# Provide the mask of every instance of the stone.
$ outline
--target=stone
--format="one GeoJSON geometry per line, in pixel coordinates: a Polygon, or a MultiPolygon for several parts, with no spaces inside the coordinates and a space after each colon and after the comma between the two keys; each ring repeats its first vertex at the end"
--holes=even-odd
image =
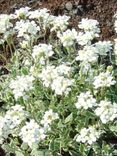
{"type": "Polygon", "coordinates": [[[65,5],[65,8],[69,11],[71,11],[73,7],[73,4],[71,2],[67,2],[65,5]]]}

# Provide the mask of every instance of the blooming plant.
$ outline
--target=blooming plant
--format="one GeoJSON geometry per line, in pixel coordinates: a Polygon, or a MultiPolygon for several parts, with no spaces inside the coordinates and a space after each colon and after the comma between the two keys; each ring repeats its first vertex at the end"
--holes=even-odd
{"type": "MultiPolygon", "coordinates": [[[[98,20],[90,19],[82,19],[78,25],[79,31],[73,28],[72,29],[68,28],[70,17],[65,15],[61,16],[53,16],[46,8],[33,11],[27,7],[16,10],[14,14],[7,15],[5,14],[0,15],[0,33],[1,37],[0,41],[0,45],[2,49],[7,45],[12,55],[10,62],[2,68],[8,71],[5,73],[1,72],[0,85],[0,103],[1,107],[0,112],[0,144],[2,149],[4,149],[7,155],[13,153],[17,156],[100,156],[112,156],[117,155],[117,151],[111,143],[111,137],[117,137],[117,80],[117,38],[113,41],[99,41],[100,31],[98,20]]],[[[117,31],[117,19],[115,25],[115,31],[117,31]]]]}

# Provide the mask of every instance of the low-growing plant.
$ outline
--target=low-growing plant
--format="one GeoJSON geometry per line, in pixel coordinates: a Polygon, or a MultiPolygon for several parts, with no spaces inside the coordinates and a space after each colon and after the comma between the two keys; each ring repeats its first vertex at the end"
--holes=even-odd
{"type": "MultiPolygon", "coordinates": [[[[26,7],[15,11],[15,13],[10,15],[4,14],[0,15],[0,34],[1,36],[0,45],[3,52],[7,44],[8,48],[12,55],[10,62],[3,67],[6,73],[1,72],[0,85],[0,102],[1,106],[0,117],[0,140],[1,148],[4,149],[7,155],[14,154],[17,156],[112,156],[117,155],[117,152],[114,146],[111,142],[111,138],[117,136],[117,85],[116,81],[117,75],[117,71],[116,67],[117,63],[117,39],[114,41],[100,41],[100,30],[98,21],[91,19],[82,19],[78,26],[78,30],[69,27],[69,17],[65,15],[61,16],[53,16],[46,8],[33,11],[30,8],[26,7]]],[[[117,19],[115,22],[115,30],[117,30],[117,19]]]]}

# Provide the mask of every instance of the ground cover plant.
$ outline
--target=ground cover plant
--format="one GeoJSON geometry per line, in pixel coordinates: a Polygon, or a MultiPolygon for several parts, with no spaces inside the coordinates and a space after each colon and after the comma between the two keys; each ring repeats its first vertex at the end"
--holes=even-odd
{"type": "MultiPolygon", "coordinates": [[[[100,41],[100,34],[101,34],[98,21],[93,19],[83,18],[78,25],[79,31],[69,27],[69,17],[65,15],[61,16],[53,16],[46,8],[33,11],[28,7],[17,9],[14,14],[9,15],[5,14],[0,14],[0,32],[1,36],[0,41],[0,48],[5,51],[5,46],[7,45],[12,57],[10,62],[4,67],[5,73],[1,72],[0,85],[0,102],[1,106],[0,117],[0,142],[2,149],[4,149],[7,155],[13,153],[17,156],[70,156],[112,156],[117,154],[117,152],[113,145],[107,141],[109,137],[116,137],[117,133],[117,86],[116,81],[117,75],[117,71],[116,67],[117,63],[117,38],[113,41],[100,41]]],[[[115,31],[117,31],[117,25],[116,14],[115,17],[115,31]]]]}

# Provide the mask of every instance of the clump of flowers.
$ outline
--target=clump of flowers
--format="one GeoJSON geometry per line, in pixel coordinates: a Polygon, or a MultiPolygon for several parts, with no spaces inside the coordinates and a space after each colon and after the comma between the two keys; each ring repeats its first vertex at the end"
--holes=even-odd
{"type": "Polygon", "coordinates": [[[39,60],[40,63],[44,64],[45,60],[52,56],[54,53],[54,51],[52,49],[52,45],[42,44],[38,44],[40,45],[36,45],[33,47],[33,51],[32,55],[35,61],[38,60],[39,60]]]}
{"type": "Polygon", "coordinates": [[[68,47],[73,45],[74,43],[75,40],[76,42],[77,35],[77,31],[74,29],[70,30],[70,29],[67,30],[61,34],[59,31],[57,35],[64,47],[68,47]]]}
{"type": "MultiPolygon", "coordinates": [[[[108,138],[108,134],[110,134],[109,138],[117,135],[117,85],[116,81],[117,49],[117,39],[113,41],[100,40],[100,32],[99,23],[97,20],[85,18],[81,20],[78,25],[78,29],[69,27],[69,21],[70,17],[65,15],[55,16],[51,14],[49,10],[45,8],[34,10],[28,7],[17,9],[13,14],[8,15],[6,14],[0,14],[0,40],[1,48],[6,51],[11,52],[12,57],[8,64],[0,69],[0,103],[1,107],[0,112],[0,145],[5,151],[7,155],[14,153],[14,155],[29,156],[45,155],[52,156],[68,155],[73,156],[106,155],[104,156],[117,155],[113,145],[106,141],[108,138]],[[5,70],[7,74],[3,73],[2,69],[5,70]]],[[[117,20],[115,23],[115,31],[117,31],[117,20]]]]}
{"type": "Polygon", "coordinates": [[[20,9],[15,11],[16,18],[27,18],[25,17],[29,16],[29,12],[30,8],[28,7],[24,7],[20,8],[20,9]]]}
{"type": "Polygon", "coordinates": [[[52,121],[57,120],[55,119],[59,119],[59,117],[57,113],[54,113],[52,109],[49,110],[45,112],[42,120],[41,119],[41,124],[45,125],[43,126],[45,127],[49,127],[47,126],[51,125],[52,121]]]}
{"type": "Polygon", "coordinates": [[[108,71],[104,72],[102,72],[97,76],[94,77],[94,81],[93,84],[95,88],[96,89],[100,88],[103,87],[101,88],[106,87],[110,87],[110,86],[115,84],[116,82],[113,78],[112,74],[108,71]]]}
{"type": "Polygon", "coordinates": [[[11,80],[9,87],[12,89],[15,99],[19,99],[17,98],[25,96],[25,92],[30,90],[33,89],[33,85],[34,77],[33,76],[25,75],[27,76],[21,75],[23,76],[17,76],[15,80],[11,80]]]}
{"type": "Polygon", "coordinates": [[[19,125],[24,121],[25,121],[28,115],[28,113],[23,109],[25,108],[21,106],[17,104],[17,105],[11,107],[6,113],[4,117],[0,116],[0,130],[1,128],[0,133],[0,142],[2,142],[6,139],[7,139],[9,134],[10,134],[14,135],[14,131],[16,127],[17,129],[19,125]]]}
{"type": "Polygon", "coordinates": [[[51,87],[52,90],[54,90],[56,95],[68,94],[71,89],[70,87],[73,85],[74,81],[75,80],[67,78],[63,75],[66,74],[68,74],[70,68],[64,65],[61,65],[65,68],[62,69],[67,69],[62,71],[61,68],[61,66],[55,67],[56,66],[49,66],[45,69],[43,69],[41,74],[39,76],[42,80],[44,85],[47,87],[51,87]]]}
{"type": "Polygon", "coordinates": [[[41,127],[33,120],[29,120],[31,121],[29,123],[28,121],[24,127],[23,126],[20,133],[19,134],[19,135],[22,139],[24,143],[26,143],[31,147],[29,148],[34,148],[34,146],[38,144],[41,140],[45,139],[45,137],[46,137],[44,133],[44,129],[43,128],[39,128],[41,127]]]}
{"type": "Polygon", "coordinates": [[[4,34],[7,30],[10,30],[8,29],[13,27],[13,25],[10,21],[11,17],[9,15],[5,14],[1,14],[0,17],[0,34],[4,34]]]}
{"type": "Polygon", "coordinates": [[[101,100],[98,106],[95,111],[95,114],[100,117],[101,120],[103,124],[105,124],[110,121],[113,121],[116,117],[117,119],[117,104],[115,103],[112,104],[111,102],[106,100],[102,100],[102,102],[101,100]]]}
{"type": "Polygon", "coordinates": [[[18,33],[18,37],[24,37],[25,39],[29,39],[29,36],[27,35],[36,36],[38,32],[40,29],[39,25],[38,27],[37,24],[36,25],[35,21],[31,21],[27,20],[28,21],[20,20],[22,21],[18,21],[16,24],[15,29],[16,29],[18,33]]]}
{"type": "Polygon", "coordinates": [[[76,60],[81,60],[79,61],[94,63],[92,62],[97,62],[98,58],[97,49],[95,47],[91,46],[85,46],[83,50],[79,50],[78,53],[78,57],[77,55],[76,60]]]}
{"type": "Polygon", "coordinates": [[[99,55],[107,55],[107,52],[110,52],[112,49],[112,43],[109,41],[100,41],[95,43],[95,47],[97,48],[99,55]]]}
{"type": "Polygon", "coordinates": [[[96,129],[95,127],[91,126],[89,128],[85,128],[81,129],[80,134],[76,136],[76,141],[78,142],[87,143],[85,144],[90,144],[90,145],[96,142],[99,138],[101,133],[97,130],[96,129]]]}
{"type": "Polygon", "coordinates": [[[69,23],[68,24],[68,20],[71,18],[69,16],[63,15],[64,16],[60,16],[53,18],[52,23],[52,28],[49,30],[54,31],[55,31],[59,30],[64,31],[67,27],[69,23]]]}
{"type": "Polygon", "coordinates": [[[96,20],[86,18],[86,19],[83,18],[79,24],[78,26],[81,30],[82,29],[87,32],[87,31],[92,32],[93,32],[97,37],[100,31],[99,26],[99,22],[96,20]]]}
{"type": "Polygon", "coordinates": [[[5,119],[9,121],[11,121],[10,129],[12,129],[17,126],[20,125],[23,120],[25,120],[28,115],[26,112],[25,110],[24,112],[24,107],[23,107],[19,105],[14,105],[16,106],[12,106],[11,109],[6,112],[5,119]]]}
{"type": "Polygon", "coordinates": [[[76,104],[75,105],[77,109],[83,108],[84,109],[92,108],[92,107],[96,106],[96,99],[94,98],[93,97],[89,91],[88,91],[84,93],[81,93],[78,97],[77,95],[78,100],[76,104]]]}

